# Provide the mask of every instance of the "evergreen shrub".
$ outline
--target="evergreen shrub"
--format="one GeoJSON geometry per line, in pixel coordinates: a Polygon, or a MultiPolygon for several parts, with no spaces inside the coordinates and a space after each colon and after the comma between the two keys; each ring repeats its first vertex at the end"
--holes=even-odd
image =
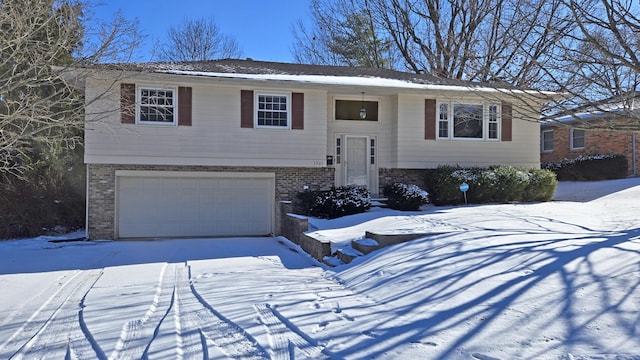
{"type": "Polygon", "coordinates": [[[388,207],[394,209],[404,211],[415,211],[419,210],[420,206],[427,204],[429,202],[428,193],[416,185],[412,184],[396,183],[388,184],[383,187],[383,193],[387,200],[388,207]]]}
{"type": "Polygon", "coordinates": [[[461,183],[466,183],[470,186],[466,194],[468,203],[501,203],[519,201],[547,201],[551,199],[555,191],[557,183],[555,174],[549,170],[533,169],[524,169],[508,166],[498,166],[487,168],[463,168],[445,165],[434,169],[427,169],[425,178],[426,188],[429,192],[431,202],[437,205],[456,205],[464,203],[464,195],[460,189],[461,183]]]}
{"type": "Polygon", "coordinates": [[[333,187],[329,190],[311,191],[308,190],[297,194],[298,204],[299,209],[308,216],[331,219],[353,214],[365,212],[370,209],[371,205],[370,195],[367,189],[361,186],[344,186],[342,187],[333,187]]]}
{"type": "Polygon", "coordinates": [[[628,174],[628,163],[626,155],[616,154],[611,154],[607,155],[596,155],[580,156],[574,159],[565,159],[560,162],[543,164],[542,168],[550,170],[556,173],[558,181],[588,181],[607,180],[625,178],[628,174]]]}

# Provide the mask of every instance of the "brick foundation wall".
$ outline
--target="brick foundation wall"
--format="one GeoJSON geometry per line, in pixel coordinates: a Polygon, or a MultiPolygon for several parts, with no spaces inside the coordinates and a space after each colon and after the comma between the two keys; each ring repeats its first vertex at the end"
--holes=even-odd
{"type": "Polygon", "coordinates": [[[385,185],[397,182],[402,183],[409,184],[413,184],[418,186],[424,189],[425,185],[425,169],[399,169],[379,168],[379,194],[383,194],[383,189],[385,185]]]}
{"type": "MultiPolygon", "coordinates": [[[[294,200],[297,193],[303,190],[303,186],[307,185],[312,190],[329,189],[334,183],[334,168],[271,168],[249,167],[221,167],[199,166],[165,166],[143,165],[116,165],[88,164],[88,217],[87,230],[90,239],[111,239],[115,237],[114,231],[115,225],[115,170],[177,171],[228,172],[262,172],[275,173],[275,203],[287,200],[294,200]]],[[[281,217],[279,213],[280,207],[276,206],[277,211],[273,214],[277,220],[281,217]]],[[[276,232],[280,225],[276,224],[276,232]]]]}
{"type": "MultiPolygon", "coordinates": [[[[550,162],[559,162],[565,159],[574,159],[580,156],[599,154],[621,154],[626,156],[628,160],[628,171],[630,175],[633,173],[633,132],[629,131],[595,130],[585,130],[585,145],[584,149],[570,150],[570,141],[571,131],[567,126],[562,128],[554,128],[554,144],[553,151],[549,152],[541,152],[541,163],[550,162]]],[[[636,153],[640,156],[640,134],[636,134],[636,153]]],[[[636,168],[640,163],[636,161],[636,168]]]]}

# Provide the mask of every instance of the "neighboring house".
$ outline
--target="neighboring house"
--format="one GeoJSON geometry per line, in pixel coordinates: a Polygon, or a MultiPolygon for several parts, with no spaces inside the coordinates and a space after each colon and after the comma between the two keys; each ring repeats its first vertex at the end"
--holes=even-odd
{"type": "Polygon", "coordinates": [[[365,186],[375,195],[385,183],[400,181],[423,185],[423,169],[445,164],[476,166],[503,164],[525,167],[539,167],[539,109],[542,101],[535,100],[534,92],[515,89],[496,89],[488,85],[385,70],[260,62],[249,60],[221,60],[189,63],[159,63],[97,66],[85,80],[86,110],[85,161],[88,167],[87,208],[87,231],[90,238],[133,238],[264,235],[277,232],[279,201],[292,200],[304,189],[319,189],[352,184],[365,186]],[[525,98],[536,103],[534,107],[521,103],[525,98]]]}
{"type": "MultiPolygon", "coordinates": [[[[551,162],[559,162],[565,159],[574,159],[580,156],[610,154],[621,154],[626,156],[628,161],[628,175],[636,175],[639,163],[638,156],[640,146],[637,131],[627,130],[617,130],[607,129],[607,127],[616,128],[628,128],[629,119],[624,116],[620,106],[609,103],[607,107],[601,106],[596,110],[585,109],[576,111],[572,114],[560,116],[555,119],[541,122],[540,143],[540,157],[542,163],[551,162]]],[[[626,106],[626,110],[635,111],[633,107],[626,106]]]]}

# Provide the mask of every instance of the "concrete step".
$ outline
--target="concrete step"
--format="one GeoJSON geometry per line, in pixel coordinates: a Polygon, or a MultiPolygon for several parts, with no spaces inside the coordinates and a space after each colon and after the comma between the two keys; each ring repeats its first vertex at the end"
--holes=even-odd
{"type": "Polygon", "coordinates": [[[344,263],[347,264],[354,260],[356,258],[364,255],[363,253],[350,247],[345,247],[337,250],[336,253],[337,257],[344,263]]]}
{"type": "Polygon", "coordinates": [[[359,239],[351,241],[351,247],[356,250],[366,255],[382,247],[380,245],[376,240],[368,238],[362,238],[364,239],[359,239]]]}
{"type": "Polygon", "coordinates": [[[380,248],[413,240],[425,237],[437,235],[442,234],[441,232],[423,233],[378,233],[366,231],[365,234],[365,238],[369,238],[374,240],[378,243],[380,248]]]}

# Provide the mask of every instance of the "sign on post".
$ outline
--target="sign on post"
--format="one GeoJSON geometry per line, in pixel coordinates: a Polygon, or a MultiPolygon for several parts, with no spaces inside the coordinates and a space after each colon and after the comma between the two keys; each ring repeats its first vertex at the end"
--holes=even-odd
{"type": "Polygon", "coordinates": [[[465,201],[465,206],[467,203],[467,198],[466,193],[469,189],[469,185],[465,182],[463,182],[459,187],[462,192],[463,192],[465,201]]]}

